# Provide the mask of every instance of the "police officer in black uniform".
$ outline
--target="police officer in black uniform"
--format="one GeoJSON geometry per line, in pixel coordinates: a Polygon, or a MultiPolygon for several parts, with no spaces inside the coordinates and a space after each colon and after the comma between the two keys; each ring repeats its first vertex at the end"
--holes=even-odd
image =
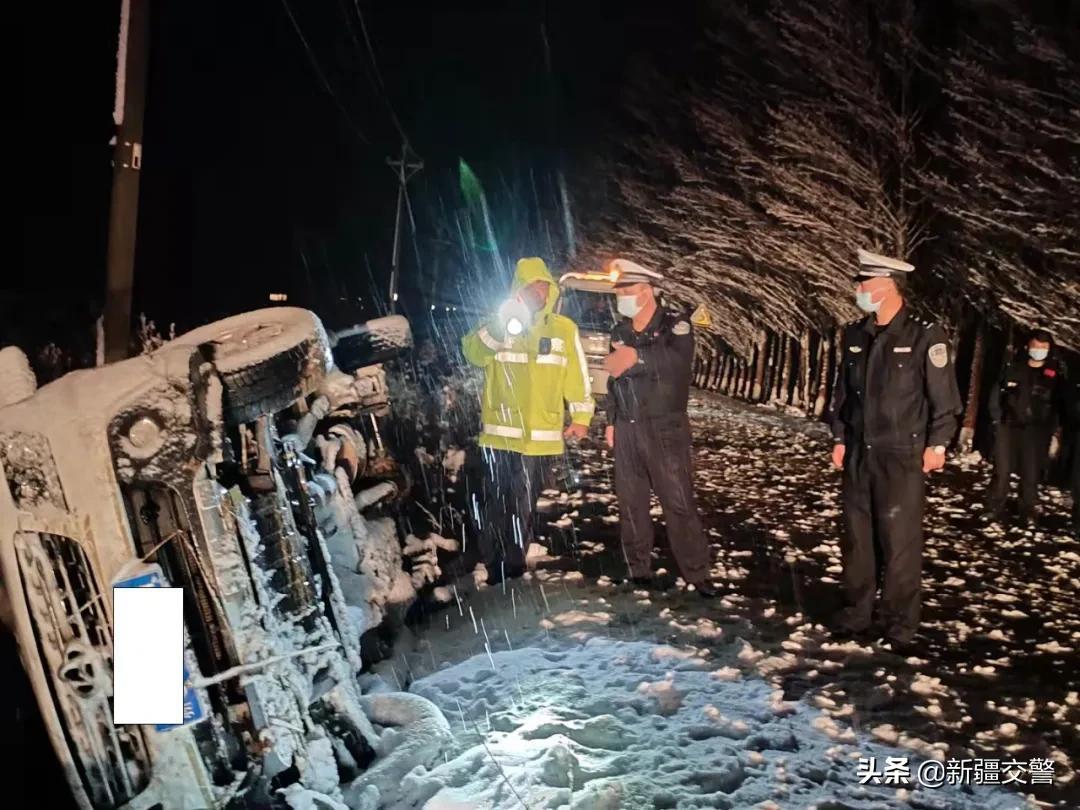
{"type": "Polygon", "coordinates": [[[663,276],[627,260],[617,258],[607,267],[615,281],[618,312],[626,317],[613,328],[612,351],[604,363],[609,374],[607,443],[615,450],[615,486],[620,506],[622,545],[634,584],[648,585],[652,583],[651,558],[654,542],[650,503],[651,490],[656,492],[666,520],[670,546],[683,579],[706,599],[717,595],[709,579],[710,553],[696,505],[692,475],[691,433],[687,410],[694,346],[692,327],[686,315],[658,301],[653,286],[663,276]]]}
{"type": "Polygon", "coordinates": [[[842,498],[845,527],[842,544],[843,578],[846,606],[836,636],[869,636],[879,568],[882,572],[882,616],[885,627],[885,646],[900,653],[909,649],[919,623],[921,603],[922,529],[926,474],[944,466],[945,450],[957,429],[961,401],[943,327],[915,316],[905,304],[901,290],[904,278],[915,268],[908,263],[860,250],[856,302],[869,316],[845,327],[830,414],[834,441],[833,464],[843,469],[842,498]]]}
{"type": "Polygon", "coordinates": [[[994,470],[989,501],[990,515],[995,518],[1004,514],[1011,474],[1018,473],[1020,480],[1020,521],[1026,525],[1035,517],[1038,489],[1045,471],[1052,436],[1057,426],[1064,421],[1066,406],[1066,382],[1063,368],[1052,355],[1052,336],[1046,330],[1036,329],[1029,338],[1024,355],[1006,366],[990,399],[989,408],[991,419],[996,428],[994,470]]]}

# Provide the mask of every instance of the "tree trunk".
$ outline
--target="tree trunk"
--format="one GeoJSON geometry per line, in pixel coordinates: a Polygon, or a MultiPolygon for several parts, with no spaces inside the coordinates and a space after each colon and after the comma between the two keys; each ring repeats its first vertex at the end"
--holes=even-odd
{"type": "Polygon", "coordinates": [[[811,365],[812,355],[812,333],[805,329],[801,334],[800,345],[800,380],[799,393],[796,404],[805,411],[809,412],[810,406],[812,371],[811,365]]]}
{"type": "Polygon", "coordinates": [[[774,340],[774,359],[770,373],[770,389],[767,401],[778,404],[782,403],[787,368],[788,340],[787,335],[777,334],[774,340]]]}
{"type": "Polygon", "coordinates": [[[969,452],[973,449],[975,430],[977,425],[984,364],[985,327],[983,319],[976,313],[975,333],[971,368],[965,409],[959,439],[959,445],[962,452],[969,452]]]}
{"type": "Polygon", "coordinates": [[[769,344],[767,331],[762,330],[759,337],[758,344],[755,348],[754,359],[754,371],[753,384],[750,393],[751,400],[758,401],[762,395],[762,391],[765,380],[767,348],[769,344]]]}
{"type": "Polygon", "coordinates": [[[802,354],[802,344],[797,337],[787,338],[787,385],[784,389],[784,405],[792,405],[799,400],[799,376],[802,372],[801,358],[802,354]]]}
{"type": "Polygon", "coordinates": [[[822,408],[821,412],[823,416],[829,409],[838,374],[841,368],[843,359],[840,355],[842,336],[842,329],[834,329],[827,339],[822,340],[825,344],[824,348],[826,353],[825,374],[823,385],[822,408]]]}
{"type": "Polygon", "coordinates": [[[761,399],[762,402],[769,402],[771,398],[774,388],[777,364],[777,358],[779,351],[778,339],[776,335],[770,334],[767,347],[766,360],[767,358],[765,377],[761,399]]]}
{"type": "Polygon", "coordinates": [[[813,416],[820,418],[824,415],[828,400],[830,381],[831,355],[832,341],[826,333],[818,336],[818,364],[816,370],[816,394],[813,409],[813,416]]]}

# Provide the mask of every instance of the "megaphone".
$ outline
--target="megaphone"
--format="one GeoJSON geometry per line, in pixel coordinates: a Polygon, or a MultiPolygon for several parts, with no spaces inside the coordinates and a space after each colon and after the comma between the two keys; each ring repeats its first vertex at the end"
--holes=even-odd
{"type": "Polygon", "coordinates": [[[502,325],[506,334],[513,337],[520,335],[525,331],[526,325],[532,320],[532,314],[529,308],[522,302],[515,297],[504,302],[499,309],[497,315],[498,322],[502,325]]]}

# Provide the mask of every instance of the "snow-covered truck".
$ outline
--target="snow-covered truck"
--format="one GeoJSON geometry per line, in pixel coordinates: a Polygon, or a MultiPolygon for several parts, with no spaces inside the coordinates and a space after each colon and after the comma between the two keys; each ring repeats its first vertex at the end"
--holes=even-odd
{"type": "Polygon", "coordinates": [[[608,374],[602,363],[610,351],[610,334],[619,317],[615,305],[614,277],[609,273],[567,272],[559,278],[560,297],[556,304],[558,312],[570,318],[577,324],[582,345],[586,358],[593,395],[602,401],[607,395],[608,374]]]}
{"type": "MultiPolygon", "coordinates": [[[[17,350],[5,349],[0,359],[0,562],[5,612],[50,738],[78,804],[86,808],[212,808],[280,805],[291,789],[331,790],[373,759],[374,731],[362,711],[355,676],[361,665],[359,635],[380,618],[377,590],[389,591],[401,573],[400,547],[391,527],[374,533],[359,510],[395,491],[391,482],[352,492],[380,453],[377,418],[387,407],[385,379],[377,367],[362,365],[362,346],[344,360],[351,374],[335,368],[332,343],[348,346],[355,333],[333,342],[312,312],[279,307],[240,315],[202,327],[135,359],[66,375],[36,391],[28,364],[17,350]],[[182,587],[184,591],[184,721],[180,726],[114,725],[112,718],[112,587],[182,587]],[[358,580],[351,585],[372,604],[347,604],[336,570],[358,580]],[[336,565],[327,542],[354,560],[336,565]]],[[[407,323],[392,319],[376,330],[375,340],[405,348],[410,340],[407,323]]]]}

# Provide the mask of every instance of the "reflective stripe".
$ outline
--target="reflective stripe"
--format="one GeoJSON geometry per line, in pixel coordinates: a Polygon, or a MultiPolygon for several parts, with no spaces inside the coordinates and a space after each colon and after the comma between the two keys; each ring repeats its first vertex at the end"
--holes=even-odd
{"type": "Polygon", "coordinates": [[[504,363],[528,364],[528,353],[518,352],[500,351],[496,353],[496,361],[504,363]]]}
{"type": "Polygon", "coordinates": [[[591,402],[569,402],[569,409],[571,413],[595,413],[595,403],[591,402]]]}
{"type": "Polygon", "coordinates": [[[492,336],[486,326],[479,328],[477,336],[485,346],[494,351],[498,351],[501,347],[501,343],[492,336]]]}
{"type": "Polygon", "coordinates": [[[484,433],[507,438],[522,438],[524,435],[524,429],[511,426],[488,424],[484,424],[484,433]]]}
{"type": "Polygon", "coordinates": [[[561,431],[557,430],[541,430],[533,429],[530,434],[530,439],[537,441],[561,441],[563,437],[561,431]]]}
{"type": "Polygon", "coordinates": [[[582,373],[584,384],[585,399],[591,399],[592,392],[591,389],[591,379],[588,373],[588,364],[586,358],[580,339],[579,333],[575,328],[574,333],[574,343],[578,358],[580,371],[582,373]]]}
{"type": "Polygon", "coordinates": [[[536,360],[537,364],[545,364],[567,366],[567,359],[565,356],[556,354],[548,354],[546,355],[538,355],[536,360]]]}

